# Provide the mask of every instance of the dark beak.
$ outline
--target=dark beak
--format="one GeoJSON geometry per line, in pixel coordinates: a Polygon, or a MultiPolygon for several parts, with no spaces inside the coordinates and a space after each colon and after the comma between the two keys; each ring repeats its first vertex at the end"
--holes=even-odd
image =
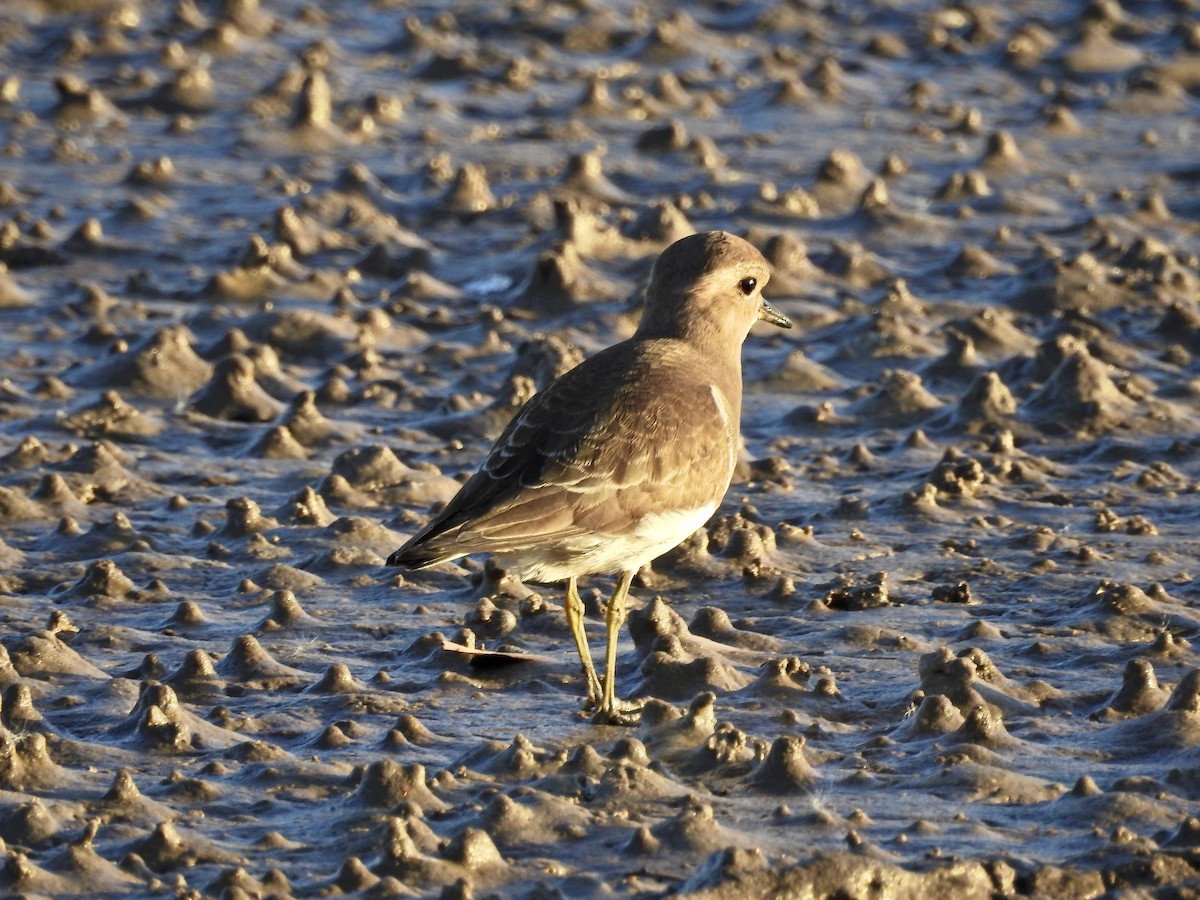
{"type": "Polygon", "coordinates": [[[792,328],[792,321],[764,300],[760,300],[759,319],[783,328],[792,328]]]}

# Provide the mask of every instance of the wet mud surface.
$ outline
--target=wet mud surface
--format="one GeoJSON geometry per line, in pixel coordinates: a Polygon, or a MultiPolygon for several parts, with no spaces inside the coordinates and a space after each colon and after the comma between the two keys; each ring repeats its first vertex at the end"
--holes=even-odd
{"type": "MultiPolygon", "coordinates": [[[[1174,897],[1200,886],[1200,628],[1198,280],[1200,18],[1188,4],[730,4],[472,3],[30,2],[0,10],[0,789],[1,889],[21,895],[434,896],[876,895],[1081,897],[1132,889],[1174,897]],[[631,333],[649,263],[675,237],[718,227],[747,236],[775,266],[767,297],[799,326],[746,341],[745,459],[717,517],[636,579],[618,690],[650,699],[638,728],[594,727],[578,714],[583,689],[556,587],[518,584],[477,560],[412,574],[382,563],[459,486],[520,402],[585,356],[631,333]],[[516,653],[517,660],[443,650],[444,641],[516,653]]],[[[584,590],[594,642],[612,579],[596,578],[584,590]]]]}

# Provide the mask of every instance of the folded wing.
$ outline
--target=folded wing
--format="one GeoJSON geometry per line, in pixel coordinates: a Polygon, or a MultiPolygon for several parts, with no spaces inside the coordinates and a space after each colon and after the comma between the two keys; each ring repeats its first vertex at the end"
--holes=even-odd
{"type": "Polygon", "coordinates": [[[474,553],[508,553],[566,541],[578,536],[620,533],[648,513],[699,508],[719,500],[729,484],[737,447],[736,422],[731,422],[727,403],[687,358],[673,359],[663,349],[624,344],[609,349],[576,368],[530,400],[506,427],[482,467],[427,526],[389,559],[389,563],[420,567],[474,553]]]}

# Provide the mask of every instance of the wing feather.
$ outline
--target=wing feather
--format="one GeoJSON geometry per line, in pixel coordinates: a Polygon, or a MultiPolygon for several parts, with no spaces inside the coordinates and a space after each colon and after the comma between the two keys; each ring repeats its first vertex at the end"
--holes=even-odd
{"type": "Polygon", "coordinates": [[[730,421],[729,402],[740,403],[738,398],[716,399],[702,362],[686,349],[656,341],[619,344],[580,365],[534,397],[517,414],[498,439],[481,468],[427,526],[388,561],[422,566],[476,552],[513,552],[589,534],[619,532],[647,512],[700,508],[720,499],[729,483],[737,447],[736,416],[730,421]]]}

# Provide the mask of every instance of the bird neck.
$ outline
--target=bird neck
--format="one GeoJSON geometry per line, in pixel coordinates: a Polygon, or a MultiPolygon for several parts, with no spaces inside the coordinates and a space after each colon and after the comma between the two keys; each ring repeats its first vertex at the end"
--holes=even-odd
{"type": "Polygon", "coordinates": [[[741,346],[745,337],[744,333],[730,334],[732,323],[726,318],[717,314],[709,315],[693,309],[691,315],[682,317],[666,312],[648,311],[637,329],[636,337],[642,339],[664,339],[680,341],[704,356],[713,359],[714,363],[727,362],[735,364],[740,372],[740,362],[741,346]]]}

